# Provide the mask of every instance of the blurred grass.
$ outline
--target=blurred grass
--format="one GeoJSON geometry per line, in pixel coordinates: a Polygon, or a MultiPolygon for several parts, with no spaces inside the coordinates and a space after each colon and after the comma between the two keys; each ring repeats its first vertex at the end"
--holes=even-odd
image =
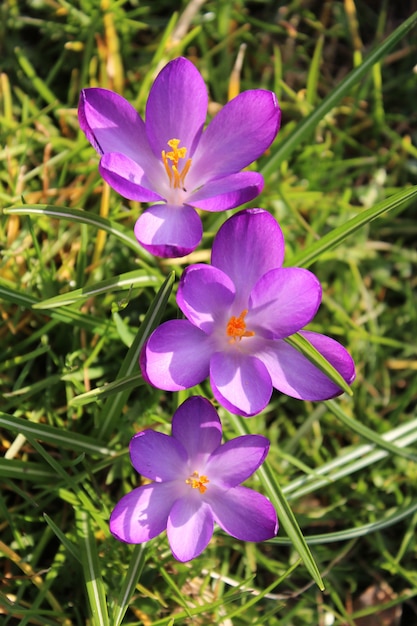
{"type": "MultiPolygon", "coordinates": [[[[0,216],[0,346],[1,442],[0,489],[1,569],[0,614],[4,624],[113,624],[326,625],[416,624],[416,465],[411,456],[416,454],[416,208],[412,186],[417,184],[415,81],[415,29],[404,33],[360,79],[349,85],[349,72],[359,68],[417,9],[415,0],[404,4],[385,1],[289,2],[207,0],[202,2],[83,0],[74,3],[7,0],[0,6],[0,206],[8,211],[0,216]],[[205,237],[199,250],[176,264],[151,257],[137,246],[131,231],[140,207],[119,197],[99,179],[96,156],[78,128],[76,108],[81,87],[99,85],[121,92],[143,112],[149,87],[160,66],[182,53],[195,62],[209,86],[211,114],[226,102],[230,89],[267,88],[277,92],[283,111],[283,128],[270,150],[257,164],[267,177],[263,195],[251,204],[269,209],[283,225],[288,263],[308,261],[324,286],[323,305],[310,328],[332,335],[349,348],[358,366],[353,399],[343,396],[334,405],[303,403],[276,394],[263,414],[245,421],[244,426],[271,438],[268,466],[292,509],[310,546],[327,589],[321,593],[283,533],[267,544],[244,544],[218,532],[202,557],[186,565],[173,562],[164,535],[140,549],[117,542],[108,534],[108,516],[118,498],[138,483],[128,460],[127,445],[134,431],[155,426],[168,432],[173,410],[188,394],[165,394],[136,382],[135,345],[150,326],[155,308],[167,319],[177,315],[174,292],[158,291],[173,270],[178,280],[183,264],[208,259],[212,239],[226,214],[204,214],[205,237]],[[240,49],[243,60],[240,75],[232,72],[240,49]],[[347,237],[347,224],[362,224],[347,237]],[[370,222],[379,205],[386,209],[370,222]],[[409,195],[409,203],[394,200],[409,195]]],[[[222,411],[226,437],[234,436],[239,424],[222,411]]],[[[266,489],[262,476],[253,478],[255,488],[266,489]]],[[[210,388],[204,383],[198,391],[210,396],[210,388]]]]}

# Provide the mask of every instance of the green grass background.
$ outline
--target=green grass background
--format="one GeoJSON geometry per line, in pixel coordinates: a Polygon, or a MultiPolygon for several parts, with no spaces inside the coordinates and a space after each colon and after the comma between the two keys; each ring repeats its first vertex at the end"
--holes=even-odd
{"type": "Polygon", "coordinates": [[[416,624],[417,416],[416,296],[417,220],[416,1],[404,2],[350,0],[273,2],[266,0],[147,1],[101,0],[4,0],[0,8],[0,441],[0,618],[2,625],[153,625],[191,624],[299,626],[412,626],[416,624]],[[211,399],[209,384],[177,395],[149,388],[141,379],[136,357],[146,337],[159,320],[178,316],[174,294],[184,265],[208,260],[214,234],[229,214],[203,214],[205,236],[199,249],[183,261],[154,259],[137,245],[132,230],[141,207],[109,190],[98,176],[97,156],[79,129],[76,110],[80,88],[103,86],[122,93],[142,114],[153,78],[163,65],[180,54],[192,60],[208,83],[211,116],[239,90],[262,87],[276,92],[283,111],[282,129],[267,154],[252,166],[265,174],[265,190],[251,205],[266,208],[280,221],[286,240],[286,264],[310,267],[323,283],[323,303],[310,328],[333,336],[349,349],[358,367],[352,394],[324,403],[299,402],[276,393],[264,413],[244,421],[220,409],[226,439],[244,432],[264,433],[272,442],[267,464],[248,484],[268,495],[276,505],[282,526],[278,538],[263,544],[244,544],[218,531],[204,554],[187,565],[174,562],[163,534],[142,548],[118,543],[109,533],[108,516],[120,497],[140,483],[126,454],[129,440],[139,429],[154,427],[168,433],[173,411],[189,394],[200,393],[211,399]]]}

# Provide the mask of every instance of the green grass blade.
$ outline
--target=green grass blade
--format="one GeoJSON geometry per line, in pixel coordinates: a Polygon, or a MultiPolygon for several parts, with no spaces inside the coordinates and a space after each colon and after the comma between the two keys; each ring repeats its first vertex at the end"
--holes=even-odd
{"type": "Polygon", "coordinates": [[[29,437],[33,437],[47,443],[61,447],[68,448],[78,452],[101,456],[114,456],[115,452],[101,445],[97,440],[78,433],[74,433],[70,431],[57,428],[44,424],[33,422],[1,412],[0,413],[0,427],[22,434],[29,437]]]}
{"type": "MultiPolygon", "coordinates": [[[[263,464],[257,471],[266,492],[277,512],[280,525],[285,530],[295,549],[299,554],[311,576],[320,589],[324,590],[324,585],[318,568],[302,533],[297,521],[279,484],[268,462],[264,462],[263,464]]],[[[229,414],[229,419],[239,435],[245,435],[250,433],[249,429],[242,417],[229,414]]]]}
{"type": "Polygon", "coordinates": [[[288,265],[295,266],[309,267],[313,263],[318,260],[321,255],[339,244],[356,231],[370,222],[374,220],[386,212],[392,211],[406,206],[406,205],[417,197],[417,186],[400,191],[393,196],[368,209],[362,211],[357,215],[346,223],[334,229],[325,235],[319,240],[311,244],[307,250],[302,250],[291,257],[288,261],[288,265]]]}
{"type": "Polygon", "coordinates": [[[417,463],[417,455],[407,450],[400,448],[386,440],[360,422],[348,416],[334,400],[328,400],[325,403],[333,414],[346,426],[350,429],[377,446],[395,455],[397,455],[417,463]]]}
{"type": "MultiPolygon", "coordinates": [[[[136,336],[124,359],[119,371],[116,381],[131,376],[134,371],[138,369],[138,359],[143,346],[148,336],[157,325],[164,311],[174,283],[175,277],[174,272],[171,272],[162,285],[154,299],[136,336]]],[[[99,431],[99,437],[103,439],[109,436],[121,414],[130,394],[130,389],[117,390],[107,401],[103,408],[102,420],[99,431]]]]}
{"type": "Polygon", "coordinates": [[[81,558],[89,603],[91,609],[93,626],[110,626],[107,608],[105,589],[101,574],[101,570],[97,552],[97,546],[93,530],[91,526],[92,521],[87,512],[81,509],[76,509],[77,529],[81,558]]]}
{"type": "Polygon", "coordinates": [[[339,373],[304,336],[298,333],[284,339],[284,341],[300,352],[333,382],[350,396],[353,396],[353,391],[343,378],[339,373]]]}
{"type": "Polygon", "coordinates": [[[83,210],[51,205],[22,205],[24,206],[8,207],[3,210],[6,215],[39,215],[51,217],[55,219],[62,219],[91,226],[96,229],[100,229],[112,235],[121,241],[142,258],[148,260],[152,260],[152,256],[145,251],[137,241],[132,232],[119,224],[103,217],[83,210]]]}
{"type": "Polygon", "coordinates": [[[341,99],[349,93],[353,86],[357,84],[371,69],[373,65],[385,57],[385,55],[417,24],[417,12],[416,12],[406,20],[381,43],[372,51],[360,66],[352,70],[346,77],[323,101],[312,113],[298,124],[294,132],[289,136],[285,142],[280,145],[275,153],[261,171],[264,177],[267,178],[276,171],[280,163],[288,158],[300,144],[309,139],[314,130],[318,124],[332,109],[341,99]]]}
{"type": "Polygon", "coordinates": [[[91,297],[95,297],[107,293],[113,293],[118,291],[129,290],[135,288],[154,287],[159,285],[161,281],[157,274],[152,275],[146,270],[135,270],[111,278],[76,290],[47,299],[33,305],[33,309],[49,309],[68,305],[83,301],[91,297]]]}
{"type": "MultiPolygon", "coordinates": [[[[106,335],[119,338],[112,320],[103,320],[93,316],[84,314],[73,309],[63,307],[58,309],[46,309],[45,313],[54,320],[82,328],[94,334],[106,335]]],[[[26,309],[30,309],[36,305],[40,305],[40,300],[30,295],[23,293],[18,290],[9,282],[0,277],[0,297],[9,302],[15,305],[20,305],[26,309]]],[[[43,309],[39,307],[36,312],[38,314],[43,313],[43,309]]]]}
{"type": "MultiPolygon", "coordinates": [[[[319,534],[310,536],[305,538],[308,545],[319,545],[344,541],[355,539],[377,532],[384,530],[414,515],[417,511],[417,503],[415,502],[407,506],[395,509],[395,511],[388,514],[381,519],[363,525],[340,531],[319,534]]],[[[275,544],[290,545],[292,541],[288,538],[282,538],[278,537],[270,541],[275,544]]]]}
{"type": "Polygon", "coordinates": [[[137,583],[142,572],[145,562],[145,555],[146,549],[144,545],[140,544],[134,548],[130,562],[128,571],[127,571],[119,594],[115,602],[114,609],[111,622],[113,626],[119,626],[122,622],[137,583]]]}

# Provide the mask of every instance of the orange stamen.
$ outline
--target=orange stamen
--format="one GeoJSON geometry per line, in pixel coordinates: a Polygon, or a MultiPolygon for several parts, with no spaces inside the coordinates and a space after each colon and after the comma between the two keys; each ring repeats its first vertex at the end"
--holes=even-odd
{"type": "Polygon", "coordinates": [[[173,138],[166,143],[173,149],[168,152],[164,150],[162,152],[162,158],[165,169],[168,176],[170,186],[176,188],[184,187],[185,178],[191,166],[192,160],[188,158],[181,171],[178,166],[180,159],[185,159],[187,151],[186,147],[177,148],[181,140],[173,138]],[[171,161],[171,164],[167,161],[171,161]]]}
{"type": "Polygon", "coordinates": [[[246,330],[246,324],[244,319],[248,312],[248,310],[246,309],[242,311],[239,317],[231,316],[227,325],[226,329],[226,333],[230,338],[230,344],[237,340],[241,341],[242,337],[251,337],[255,335],[255,332],[246,330]]]}
{"type": "Polygon", "coordinates": [[[194,473],[184,482],[189,485],[194,489],[198,489],[202,495],[207,489],[206,484],[210,482],[206,475],[199,475],[197,471],[192,472],[194,473]]]}

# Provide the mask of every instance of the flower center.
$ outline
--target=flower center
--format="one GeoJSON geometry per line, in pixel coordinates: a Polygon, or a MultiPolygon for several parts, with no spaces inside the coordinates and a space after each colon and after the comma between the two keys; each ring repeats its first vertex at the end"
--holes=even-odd
{"type": "Polygon", "coordinates": [[[207,489],[206,484],[210,482],[206,475],[199,475],[197,471],[194,471],[192,475],[187,479],[185,480],[186,484],[190,485],[194,489],[198,489],[202,495],[207,489]]]}
{"type": "Polygon", "coordinates": [[[167,142],[171,149],[173,150],[169,151],[162,150],[162,158],[165,169],[168,176],[170,187],[177,188],[182,188],[185,192],[184,186],[185,178],[191,166],[192,159],[187,159],[182,169],[179,166],[180,159],[185,159],[187,148],[185,147],[178,148],[181,140],[173,138],[167,142]]]}
{"type": "Polygon", "coordinates": [[[250,331],[246,330],[246,324],[244,319],[248,312],[248,309],[244,309],[239,317],[231,316],[228,322],[226,329],[226,333],[228,337],[230,337],[229,343],[233,343],[237,340],[241,341],[242,337],[251,337],[255,335],[254,331],[250,331]]]}

